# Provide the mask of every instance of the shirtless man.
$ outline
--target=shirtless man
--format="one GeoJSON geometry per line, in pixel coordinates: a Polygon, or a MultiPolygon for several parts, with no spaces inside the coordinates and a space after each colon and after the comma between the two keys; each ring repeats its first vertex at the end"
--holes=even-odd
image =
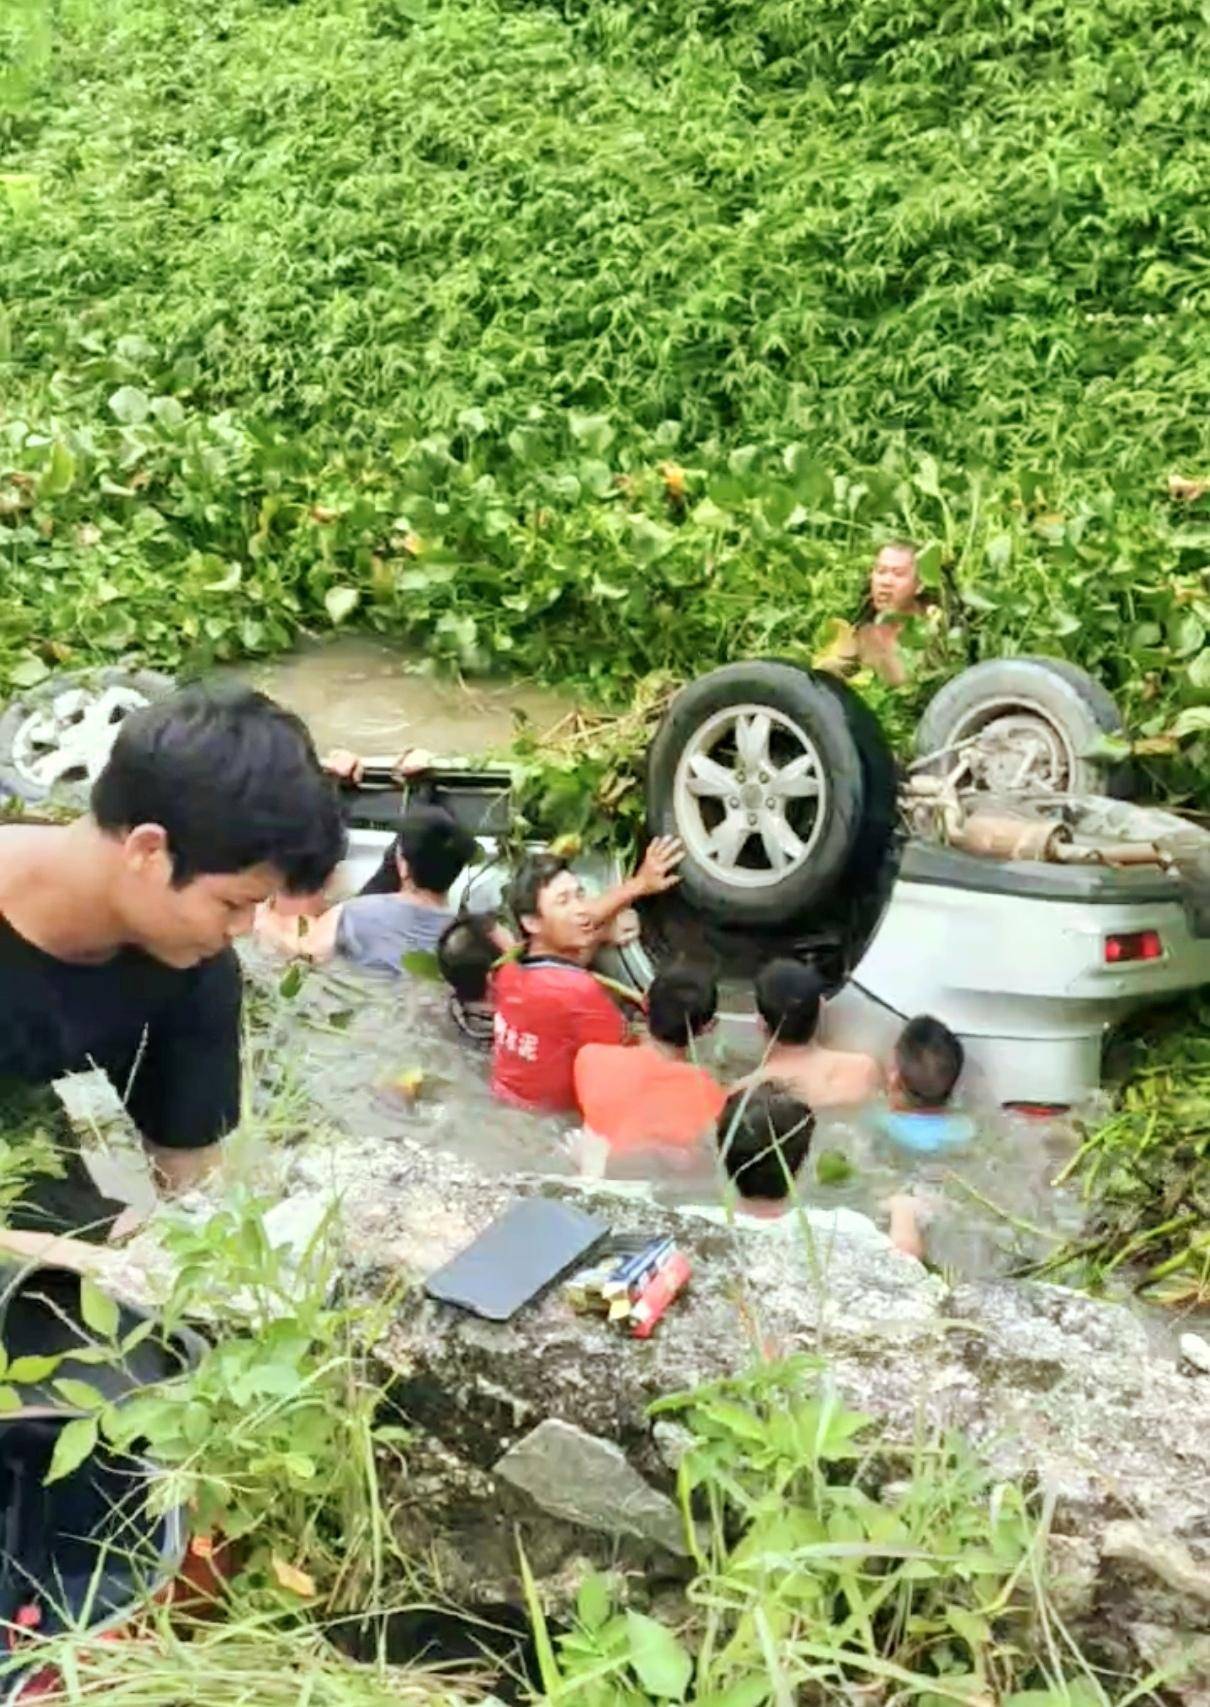
{"type": "Polygon", "coordinates": [[[884,1078],[877,1062],[868,1055],[829,1050],[815,1040],[823,1005],[823,984],[817,972],[795,960],[781,959],[768,963],[756,980],[756,1005],[770,1039],[763,1063],[746,1083],[775,1080],[786,1086],[815,1113],[831,1107],[859,1105],[881,1092],[884,1078]]]}
{"type": "MultiPolygon", "coordinates": [[[[257,906],[276,894],[320,891],[343,852],[344,836],[335,789],[322,773],[310,738],[299,720],[252,690],[210,691],[195,687],[128,717],[93,791],[90,813],[65,826],[16,825],[0,828],[0,1085],[10,1119],[48,1098],[53,1126],[60,1126],[48,1087],[68,1072],[97,1066],[110,1078],[142,1137],[154,1180],[166,1192],[188,1189],[218,1160],[220,1141],[239,1119],[241,976],[232,941],[251,928],[257,906]]],[[[35,1178],[14,1224],[50,1233],[87,1227],[90,1237],[102,1239],[122,1207],[97,1193],[70,1138],[61,1145],[64,1179],[35,1178]]]]}

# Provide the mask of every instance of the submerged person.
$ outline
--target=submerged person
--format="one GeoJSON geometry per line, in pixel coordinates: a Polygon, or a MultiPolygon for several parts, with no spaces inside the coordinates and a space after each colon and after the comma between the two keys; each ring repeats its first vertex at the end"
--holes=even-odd
{"type": "Polygon", "coordinates": [[[866,592],[853,629],[842,624],[843,636],[820,660],[821,667],[837,669],[841,674],[868,668],[893,687],[905,686],[909,671],[900,646],[903,625],[910,620],[926,616],[934,608],[920,578],[917,548],[905,541],[891,541],[881,547],[869,574],[866,592]]]}
{"type": "Polygon", "coordinates": [[[965,1146],[976,1136],[976,1126],[968,1114],[948,1106],[966,1063],[962,1041],[941,1021],[928,1014],[911,1018],[898,1038],[888,1079],[888,1107],[875,1113],[876,1128],[900,1148],[922,1155],[931,1155],[965,1146]]]}
{"type": "Polygon", "coordinates": [[[270,905],[262,909],[257,918],[257,936],[276,948],[320,962],[337,956],[363,969],[401,974],[405,955],[416,952],[432,953],[455,916],[449,904],[449,891],[478,852],[475,839],[443,807],[412,806],[405,815],[390,852],[398,884],[391,892],[363,893],[313,916],[285,915],[270,905]]]}
{"type": "Polygon", "coordinates": [[[586,1044],[622,1045],[630,1034],[623,1014],[586,966],[607,927],[641,899],[674,887],[683,850],[676,838],[653,839],[636,874],[593,899],[566,861],[550,853],[533,856],[522,865],[509,890],[510,908],[522,933],[523,950],[518,958],[504,962],[492,975],[489,995],[494,1007],[492,1089],[502,1100],[535,1111],[562,1112],[575,1109],[574,1061],[586,1044]]]}
{"type": "Polygon", "coordinates": [[[746,1083],[773,1078],[788,1086],[814,1111],[864,1104],[882,1091],[882,1070],[872,1056],[826,1048],[816,1039],[824,1005],[824,983],[818,972],[798,961],[785,958],[772,961],[758,974],[755,989],[756,1006],[769,1039],[763,1062],[746,1083]]]}
{"type": "MultiPolygon", "coordinates": [[[[215,1164],[221,1140],[239,1119],[241,976],[232,942],[251,928],[258,905],[277,893],[306,894],[322,888],[345,849],[338,802],[302,722],[257,692],[194,687],[128,716],[92,792],[90,813],[65,826],[13,825],[0,830],[0,1082],[40,1088],[73,1071],[99,1067],[118,1091],[141,1137],[157,1187],[167,1192],[189,1189],[215,1164]]],[[[98,1194],[71,1137],[60,1149],[64,1178],[34,1181],[29,1202],[8,1217],[11,1225],[103,1237],[124,1206],[98,1194]]],[[[9,1095],[9,1119],[26,1095],[9,1095]]]]}
{"type": "Polygon", "coordinates": [[[495,912],[459,914],[445,929],[437,944],[436,955],[438,969],[450,992],[450,1013],[458,1029],[474,1043],[488,1047],[492,1042],[494,1010],[490,989],[493,971],[516,944],[516,940],[495,912]]]}
{"type": "Polygon", "coordinates": [[[601,1176],[614,1164],[658,1164],[661,1159],[686,1160],[701,1149],[702,1141],[711,1134],[727,1097],[721,1086],[692,1057],[697,1042],[714,1026],[717,1009],[717,983],[705,968],[684,964],[659,971],[648,990],[646,1002],[647,1039],[632,1047],[589,1043],[574,1059],[575,1096],[586,1128],[578,1150],[582,1171],[601,1176]]]}
{"type": "Polygon", "coordinates": [[[866,1215],[843,1206],[828,1209],[800,1204],[795,1190],[809,1153],[815,1126],[815,1114],[788,1085],[766,1079],[752,1087],[732,1093],[716,1123],[718,1154],[731,1190],[724,1204],[694,1205],[689,1212],[715,1221],[793,1236],[804,1228],[818,1236],[844,1235],[859,1241],[895,1248],[918,1259],[924,1254],[914,1205],[907,1195],[889,1199],[890,1229],[885,1233],[866,1215]]]}

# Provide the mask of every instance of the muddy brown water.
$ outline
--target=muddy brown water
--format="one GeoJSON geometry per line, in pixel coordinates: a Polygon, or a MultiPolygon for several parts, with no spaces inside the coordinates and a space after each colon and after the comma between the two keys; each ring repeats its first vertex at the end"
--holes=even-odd
{"type": "MultiPolygon", "coordinates": [[[[282,965],[254,946],[245,952],[249,973],[261,990],[267,1022],[259,1044],[260,1074],[274,1088],[286,1080],[323,1123],[389,1144],[405,1137],[460,1155],[494,1176],[527,1173],[567,1176],[575,1171],[569,1148],[575,1119],[532,1115],[500,1105],[489,1094],[487,1053],[467,1042],[453,1022],[443,988],[420,978],[383,979],[343,967],[310,969],[289,999],[281,996],[282,965]]],[[[989,1110],[980,1121],[978,1137],[966,1150],[940,1161],[897,1154],[875,1130],[868,1111],[854,1110],[821,1116],[802,1184],[803,1199],[821,1207],[845,1205],[886,1224],[885,1201],[894,1192],[913,1189],[926,1205],[926,1246],[931,1263],[961,1276],[1006,1273],[1024,1258],[1039,1258],[1080,1227],[1082,1209],[1073,1197],[1050,1184],[1075,1145],[1067,1123],[1021,1121],[989,1110]],[[848,1172],[840,1184],[821,1184],[814,1165],[826,1151],[842,1158],[848,1172]]],[[[708,1154],[703,1152],[698,1169],[687,1177],[652,1183],[653,1195],[670,1205],[719,1201],[719,1186],[708,1154]]],[[[708,1043],[702,1061],[727,1083],[756,1065],[756,1050],[722,1052],[708,1043]]]]}
{"type": "Polygon", "coordinates": [[[369,637],[352,635],[307,644],[283,658],[240,668],[235,673],[301,716],[308,724],[321,751],[341,746],[369,756],[395,756],[409,747],[422,747],[440,756],[480,756],[506,749],[515,734],[519,715],[540,734],[577,708],[574,700],[531,684],[497,679],[455,679],[434,674],[421,655],[369,637]]]}

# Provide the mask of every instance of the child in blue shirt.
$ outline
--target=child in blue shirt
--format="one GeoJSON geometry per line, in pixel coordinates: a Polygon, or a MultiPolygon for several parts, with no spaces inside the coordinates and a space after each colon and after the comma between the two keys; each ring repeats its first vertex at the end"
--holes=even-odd
{"type": "Polygon", "coordinates": [[[897,1146],[920,1156],[934,1156],[964,1147],[976,1136],[976,1127],[968,1115],[947,1106],[964,1066],[963,1044],[945,1024],[929,1014],[911,1018],[898,1039],[888,1079],[889,1107],[874,1116],[880,1132],[897,1146]]]}

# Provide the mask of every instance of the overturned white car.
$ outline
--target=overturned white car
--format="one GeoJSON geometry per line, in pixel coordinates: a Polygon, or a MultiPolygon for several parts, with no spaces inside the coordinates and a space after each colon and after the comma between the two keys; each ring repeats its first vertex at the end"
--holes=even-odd
{"type": "MultiPolygon", "coordinates": [[[[1099,1084],[1103,1041],[1111,1026],[1142,1007],[1210,981],[1210,834],[1189,820],[1128,803],[1129,776],[1097,754],[1122,722],[1110,696],[1086,675],[1062,660],[1019,658],[985,662],[960,674],[935,697],[920,725],[916,758],[900,775],[875,717],[846,683],[786,661],[737,662],[690,683],[674,699],[650,749],[646,781],[648,830],[680,835],[687,851],[678,892],[648,906],[642,942],[620,952],[620,976],[643,985],[661,958],[680,953],[712,956],[727,971],[744,978],[772,954],[793,954],[821,965],[836,990],[825,1020],[828,1041],[885,1055],[906,1016],[933,1011],[963,1037],[972,1071],[995,1101],[1076,1104],[1099,1084]]],[[[163,678],[110,671],[51,682],[9,707],[0,722],[0,787],[27,800],[82,793],[100,768],[124,714],[171,687],[163,678]]],[[[508,874],[499,853],[511,819],[509,772],[462,765],[439,768],[403,787],[373,766],[350,799],[351,846],[344,888],[356,888],[381,859],[400,811],[417,791],[446,805],[479,839],[485,859],[465,880],[459,899],[473,908],[496,906],[508,874]]],[[[602,885],[615,875],[606,860],[588,859],[584,875],[602,885]]],[[[726,1022],[741,1029],[754,1023],[738,997],[726,1022]]]]}

